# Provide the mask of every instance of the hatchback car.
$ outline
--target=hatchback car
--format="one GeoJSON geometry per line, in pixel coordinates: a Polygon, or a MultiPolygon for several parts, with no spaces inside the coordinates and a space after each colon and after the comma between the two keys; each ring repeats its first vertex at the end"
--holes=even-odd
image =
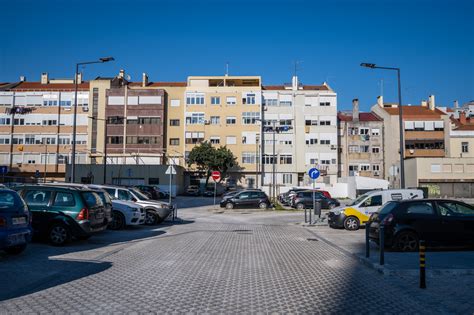
{"type": "Polygon", "coordinates": [[[147,193],[151,196],[149,198],[154,200],[165,199],[169,198],[169,193],[164,191],[161,191],[157,186],[151,185],[137,185],[139,186],[134,186],[143,193],[147,193]]]}
{"type": "Polygon", "coordinates": [[[0,189],[0,250],[3,250],[10,254],[18,254],[25,250],[29,241],[31,240],[31,216],[27,206],[18,194],[17,192],[6,189],[0,189]]]}
{"type": "MultiPolygon", "coordinates": [[[[300,210],[304,209],[313,208],[313,191],[303,191],[297,192],[295,196],[292,200],[292,207],[300,210]]],[[[315,190],[314,195],[314,199],[321,202],[321,209],[331,209],[340,205],[340,204],[336,199],[328,198],[321,192],[315,190]]]]}
{"type": "Polygon", "coordinates": [[[371,216],[369,220],[370,225],[369,234],[370,239],[378,243],[379,239],[380,226],[384,225],[385,246],[393,248],[400,251],[417,251],[420,239],[424,240],[431,246],[439,244],[450,245],[465,245],[474,244],[474,207],[465,203],[453,200],[431,199],[420,199],[414,200],[393,201],[389,202],[371,216]]]}
{"type": "Polygon", "coordinates": [[[220,207],[225,207],[226,209],[241,208],[256,208],[265,209],[270,207],[271,205],[270,201],[268,197],[264,192],[256,190],[246,190],[236,193],[236,194],[223,199],[220,203],[220,207]]]}
{"type": "Polygon", "coordinates": [[[112,219],[106,216],[106,209],[99,195],[94,191],[87,189],[72,187],[49,186],[43,185],[28,185],[26,186],[20,186],[15,188],[27,204],[32,214],[32,223],[33,233],[41,238],[46,238],[54,245],[63,245],[73,238],[80,239],[87,239],[92,235],[97,232],[105,230],[112,219]]]}

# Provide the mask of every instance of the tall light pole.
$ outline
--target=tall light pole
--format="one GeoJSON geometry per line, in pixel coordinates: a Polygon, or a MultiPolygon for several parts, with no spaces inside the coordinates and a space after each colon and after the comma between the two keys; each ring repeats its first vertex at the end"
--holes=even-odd
{"type": "Polygon", "coordinates": [[[398,97],[399,119],[399,135],[400,145],[399,149],[400,153],[400,188],[403,189],[405,188],[405,181],[404,158],[404,139],[403,116],[403,111],[401,89],[400,68],[390,67],[386,67],[376,66],[376,64],[370,63],[361,63],[360,65],[367,68],[376,69],[392,70],[397,71],[398,85],[398,97]]]}
{"type": "Polygon", "coordinates": [[[258,181],[259,173],[258,175],[259,171],[259,136],[257,133],[256,140],[256,187],[258,190],[258,185],[259,179],[258,181]]]}
{"type": "Polygon", "coordinates": [[[73,126],[73,137],[72,150],[71,173],[71,178],[70,182],[73,183],[75,182],[75,171],[76,157],[75,159],[76,153],[76,140],[77,118],[77,104],[78,82],[78,76],[79,66],[83,65],[101,63],[109,62],[115,59],[112,57],[104,57],[96,61],[82,62],[76,64],[75,74],[74,79],[75,90],[74,103],[73,126]]]}

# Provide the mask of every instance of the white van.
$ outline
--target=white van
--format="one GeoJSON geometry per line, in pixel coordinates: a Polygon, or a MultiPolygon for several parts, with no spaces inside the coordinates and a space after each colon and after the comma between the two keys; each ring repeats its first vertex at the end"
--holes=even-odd
{"type": "Polygon", "coordinates": [[[328,214],[328,222],[330,227],[337,228],[344,228],[347,230],[356,230],[368,221],[371,214],[377,211],[381,206],[390,201],[396,200],[417,199],[424,199],[423,191],[418,189],[399,189],[397,190],[374,190],[360,196],[347,206],[342,206],[332,209],[328,214]]]}

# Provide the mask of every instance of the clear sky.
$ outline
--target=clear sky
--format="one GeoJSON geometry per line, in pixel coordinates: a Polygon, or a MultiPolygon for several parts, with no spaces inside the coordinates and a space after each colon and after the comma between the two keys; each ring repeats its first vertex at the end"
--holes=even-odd
{"type": "Polygon", "coordinates": [[[104,56],[113,56],[117,60],[113,63],[89,66],[83,69],[85,79],[114,75],[123,67],[135,82],[141,79],[141,72],[148,72],[151,81],[185,81],[188,75],[223,75],[228,61],[230,75],[261,75],[265,84],[279,84],[291,81],[295,61],[299,61],[298,74],[304,84],[319,84],[325,81],[338,93],[339,109],[350,109],[352,98],[359,98],[363,109],[367,110],[381,93],[382,80],[385,100],[396,102],[396,72],[360,68],[360,62],[370,62],[385,66],[393,66],[402,68],[402,91],[404,104],[416,104],[434,93],[438,105],[450,105],[456,98],[461,104],[474,99],[474,0],[430,1],[426,0],[304,1],[233,1],[154,1],[132,0],[100,1],[0,0],[0,24],[2,31],[2,40],[0,44],[0,82],[14,82],[23,74],[31,81],[39,81],[41,72],[48,72],[52,78],[73,77],[75,62],[92,60],[104,56]]]}

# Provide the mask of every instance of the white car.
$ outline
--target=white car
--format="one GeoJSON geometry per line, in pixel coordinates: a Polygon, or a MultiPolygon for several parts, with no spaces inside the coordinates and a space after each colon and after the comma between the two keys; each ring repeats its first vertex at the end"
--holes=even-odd
{"type": "Polygon", "coordinates": [[[153,225],[158,224],[162,222],[170,215],[173,210],[173,208],[169,203],[160,201],[152,200],[147,197],[136,188],[130,188],[117,186],[101,185],[89,185],[89,187],[99,188],[105,190],[112,196],[120,200],[129,202],[133,202],[140,206],[144,208],[146,214],[145,219],[145,225],[153,225]]]}
{"type": "Polygon", "coordinates": [[[120,200],[115,198],[115,196],[111,196],[112,202],[112,221],[109,225],[109,228],[113,230],[118,230],[122,229],[127,225],[140,225],[145,223],[146,214],[145,209],[141,206],[135,203],[127,201],[120,200]]]}

